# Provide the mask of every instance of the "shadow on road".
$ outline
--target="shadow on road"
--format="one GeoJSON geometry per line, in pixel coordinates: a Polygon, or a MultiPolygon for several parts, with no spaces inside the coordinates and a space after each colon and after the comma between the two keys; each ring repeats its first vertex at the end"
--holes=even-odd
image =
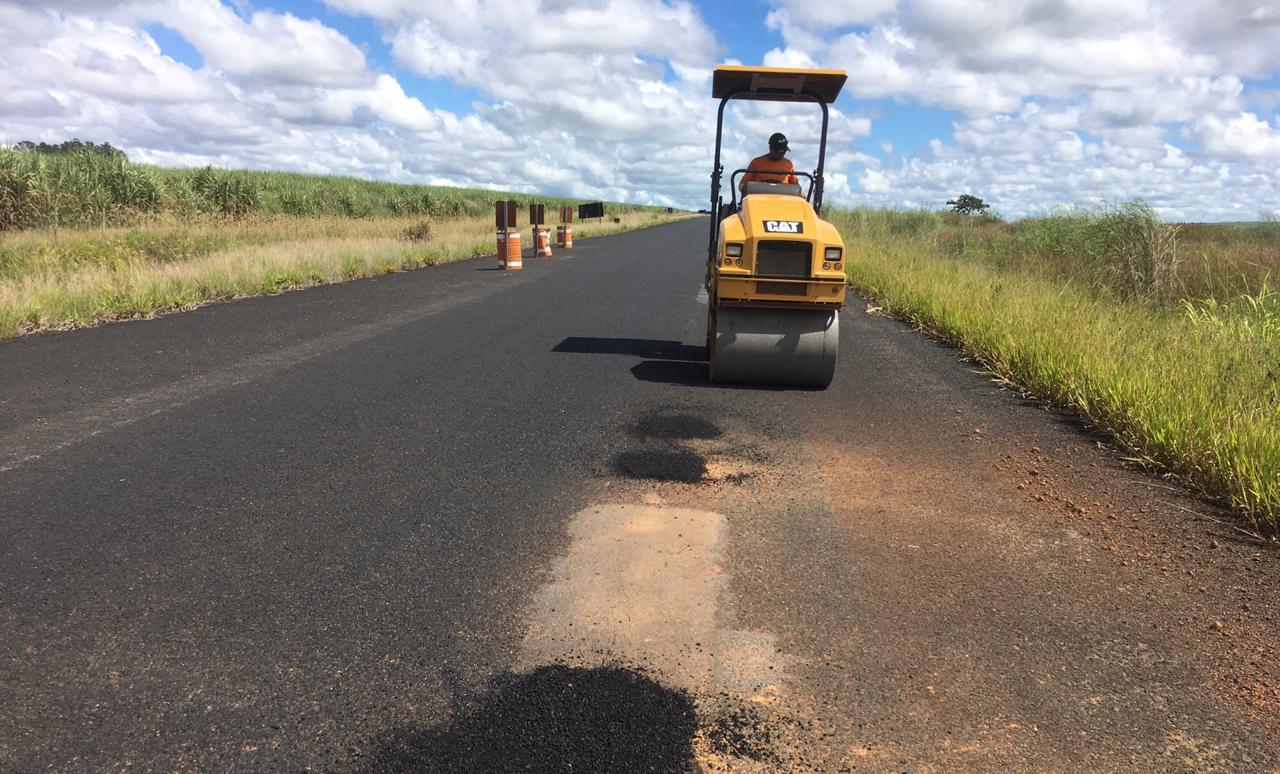
{"type": "Polygon", "coordinates": [[[686,361],[706,362],[706,350],[704,346],[687,345],[676,341],[622,338],[568,337],[553,348],[552,352],[587,354],[608,354],[627,355],[657,360],[686,361]]]}
{"type": "Polygon", "coordinates": [[[755,384],[714,383],[710,379],[706,362],[687,362],[648,360],[638,364],[630,370],[636,379],[643,381],[684,386],[705,387],[726,390],[787,391],[797,392],[820,391],[824,388],[755,384]]]}
{"type": "Polygon", "coordinates": [[[634,479],[695,483],[700,482],[706,474],[706,461],[700,454],[684,449],[643,449],[623,452],[613,457],[611,464],[615,474],[634,479]]]}
{"type": "Polygon", "coordinates": [[[708,368],[706,362],[683,362],[648,360],[634,366],[631,371],[635,378],[643,381],[690,386],[717,386],[710,382],[708,368]]]}
{"type": "Polygon", "coordinates": [[[638,419],[629,429],[630,435],[643,439],[664,439],[679,440],[710,439],[720,437],[723,433],[718,426],[704,418],[696,415],[682,412],[656,411],[638,419]]]}
{"type": "Polygon", "coordinates": [[[646,359],[631,369],[633,376],[642,381],[683,386],[708,387],[720,389],[819,391],[823,388],[811,388],[762,384],[731,384],[710,382],[708,369],[706,347],[664,340],[595,337],[567,337],[551,350],[560,353],[629,355],[646,359]]]}
{"type": "Polygon", "coordinates": [[[698,725],[694,704],[685,694],[664,687],[638,672],[620,667],[584,668],[546,666],[527,674],[505,675],[495,680],[486,696],[441,728],[394,731],[378,741],[365,770],[369,772],[485,772],[495,774],[522,772],[671,772],[676,773],[697,771],[691,742],[698,725]]]}

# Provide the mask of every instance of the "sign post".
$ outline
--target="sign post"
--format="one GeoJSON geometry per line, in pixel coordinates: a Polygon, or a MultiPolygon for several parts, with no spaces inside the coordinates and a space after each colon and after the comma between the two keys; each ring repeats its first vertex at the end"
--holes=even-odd
{"type": "Polygon", "coordinates": [[[497,238],[497,246],[498,268],[502,270],[522,270],[522,257],[520,243],[520,235],[517,229],[517,203],[513,201],[496,201],[495,206],[495,222],[497,238]]]}
{"type": "Polygon", "coordinates": [[[545,225],[545,204],[529,204],[529,218],[530,226],[534,233],[534,257],[552,257],[549,232],[545,225]]]}
{"type": "Polygon", "coordinates": [[[557,242],[559,247],[566,249],[573,248],[572,235],[573,207],[565,206],[560,208],[560,224],[557,228],[557,242]]]}

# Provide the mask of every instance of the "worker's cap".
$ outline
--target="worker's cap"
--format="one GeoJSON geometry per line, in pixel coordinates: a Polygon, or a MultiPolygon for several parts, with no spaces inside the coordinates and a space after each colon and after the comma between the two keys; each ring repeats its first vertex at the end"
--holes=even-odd
{"type": "Polygon", "coordinates": [[[781,133],[775,133],[770,136],[768,143],[771,150],[776,149],[784,151],[788,151],[788,141],[785,135],[781,133]]]}

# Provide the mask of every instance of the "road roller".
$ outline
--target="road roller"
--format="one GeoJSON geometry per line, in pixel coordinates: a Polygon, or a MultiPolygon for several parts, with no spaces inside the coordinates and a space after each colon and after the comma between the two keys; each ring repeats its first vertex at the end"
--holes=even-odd
{"type": "Polygon", "coordinates": [[[707,344],[711,381],[826,388],[833,379],[838,348],[838,312],[845,299],[844,244],[836,228],[821,219],[824,168],[830,104],[835,101],[848,76],[841,70],[718,66],[713,75],[713,96],[719,100],[711,194],[711,223],[706,279],[708,302],[707,344]],[[739,100],[814,103],[821,109],[821,128],[816,169],[810,173],[797,170],[790,173],[807,184],[758,181],[746,182],[739,198],[739,178],[754,170],[737,168],[729,177],[730,202],[723,201],[721,153],[725,110],[730,101],[739,100]]]}

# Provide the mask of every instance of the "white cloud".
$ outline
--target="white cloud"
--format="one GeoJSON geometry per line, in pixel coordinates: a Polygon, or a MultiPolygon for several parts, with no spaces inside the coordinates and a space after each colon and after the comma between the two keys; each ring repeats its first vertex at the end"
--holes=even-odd
{"type": "MultiPolygon", "coordinates": [[[[1097,204],[1141,197],[1167,217],[1196,220],[1253,218],[1259,207],[1270,208],[1280,203],[1280,178],[1257,167],[1244,166],[1145,138],[1122,135],[1113,140],[1099,136],[1089,139],[1075,133],[1031,124],[1021,116],[1000,115],[958,122],[952,142],[934,141],[924,153],[903,159],[894,167],[867,163],[851,193],[837,197],[839,201],[887,206],[940,208],[947,199],[966,191],[981,196],[1003,215],[1015,217],[1049,211],[1066,203],[1097,204]]],[[[1259,145],[1252,132],[1268,137],[1263,128],[1250,121],[1237,143],[1253,149],[1259,145]]],[[[1271,130],[1271,143],[1277,139],[1275,130],[1271,130]]]]}
{"type": "MultiPolygon", "coordinates": [[[[704,200],[712,130],[709,79],[720,45],[693,5],[677,0],[599,0],[592,2],[485,0],[452,3],[334,2],[336,8],[375,15],[398,62],[413,72],[475,89],[483,98],[466,113],[434,109],[408,94],[394,74],[373,72],[359,46],[318,21],[241,6],[238,12],[215,0],[104,2],[62,0],[54,9],[0,2],[0,143],[28,139],[57,141],[74,135],[117,143],[137,158],[163,163],[215,164],[337,173],[696,206],[704,200]],[[204,65],[193,69],[164,55],[146,29],[154,23],[175,30],[199,51],[204,65]]],[[[764,139],[751,138],[751,151],[764,139]]]]}
{"type": "Polygon", "coordinates": [[[1199,143],[1206,152],[1218,158],[1236,160],[1269,160],[1280,163],[1280,126],[1275,128],[1249,111],[1225,119],[1214,115],[1205,116],[1192,124],[1187,134],[1199,143]]]}
{"type": "Polygon", "coordinates": [[[330,86],[354,85],[360,82],[367,68],[363,52],[343,35],[317,21],[300,19],[292,14],[254,11],[246,21],[218,0],[142,0],[121,5],[115,12],[115,17],[140,23],[158,23],[175,29],[199,50],[209,68],[237,77],[259,79],[270,82],[330,86]]]}
{"type": "MultiPolygon", "coordinates": [[[[549,182],[560,190],[699,207],[707,195],[706,177],[714,131],[714,103],[710,98],[710,73],[723,52],[719,42],[693,5],[677,0],[591,0],[587,2],[483,0],[415,6],[370,0],[331,0],[337,8],[378,15],[398,64],[421,75],[444,79],[504,104],[504,109],[483,111],[504,134],[518,139],[522,152],[511,173],[549,182]]],[[[774,131],[795,132],[801,148],[817,131],[804,120],[750,110],[730,112],[726,135],[726,168],[734,169],[765,150],[765,138],[774,131]]],[[[864,119],[845,122],[847,141],[867,130],[864,119]]],[[[817,161],[801,153],[796,163],[810,169],[817,161]]]]}
{"type": "Polygon", "coordinates": [[[126,25],[111,23],[97,23],[74,17],[61,20],[52,14],[32,13],[0,5],[0,42],[3,46],[3,78],[16,88],[23,85],[32,96],[42,92],[57,102],[57,93],[83,92],[102,98],[133,102],[191,102],[215,99],[221,91],[217,85],[200,78],[189,69],[162,55],[158,46],[146,33],[126,25]],[[47,84],[51,88],[40,90],[38,84],[47,84]]]}
{"type": "Polygon", "coordinates": [[[75,13],[69,6],[58,12],[0,5],[0,143],[26,139],[56,141],[75,136],[118,144],[137,158],[161,163],[214,164],[352,174],[395,179],[415,178],[401,159],[423,151],[453,158],[465,141],[482,152],[514,147],[510,139],[479,118],[427,109],[420,101],[406,95],[393,76],[369,72],[357,47],[335,31],[294,17],[254,13],[246,23],[225,7],[193,2],[161,6],[126,2],[92,13],[75,13]],[[143,25],[159,22],[178,30],[219,26],[193,41],[205,60],[205,68],[193,69],[164,55],[143,25]],[[330,58],[326,65],[311,60],[317,56],[330,58]]]}
{"type": "Polygon", "coordinates": [[[783,50],[774,49],[766,53],[762,64],[767,67],[798,68],[816,68],[817,64],[811,57],[803,52],[793,48],[788,48],[783,50]]]}
{"type": "Polygon", "coordinates": [[[1173,145],[1165,144],[1163,147],[1165,154],[1159,163],[1161,166],[1173,168],[1184,169],[1190,167],[1192,163],[1183,150],[1173,145]]]}
{"type": "MultiPolygon", "coordinates": [[[[833,24],[831,4],[771,0],[770,25],[784,40],[771,56],[847,69],[852,75],[847,90],[856,97],[938,108],[959,114],[949,141],[934,140],[924,154],[904,157],[896,169],[867,165],[848,201],[937,206],[964,188],[975,189],[1011,216],[1025,214],[1069,202],[1145,197],[1167,212],[1200,218],[1238,217],[1242,207],[1273,206],[1280,196],[1275,180],[1280,126],[1244,110],[1276,104],[1265,89],[1249,90],[1245,79],[1264,79],[1280,71],[1274,42],[1280,38],[1280,6],[1273,0],[1180,0],[1176,3],[1141,0],[905,0],[876,9],[871,19],[833,24]],[[1196,144],[1186,149],[1169,142],[1180,135],[1196,144]],[[863,24],[852,29],[837,29],[842,24],[863,24]]],[[[893,140],[871,133],[872,141],[893,140]]]]}
{"type": "Polygon", "coordinates": [[[1280,4],[1273,0],[1181,0],[1160,4],[1169,24],[1189,46],[1212,55],[1223,68],[1247,76],[1265,76],[1276,71],[1276,42],[1280,37],[1280,4]]]}
{"type": "Polygon", "coordinates": [[[893,186],[889,176],[882,171],[877,169],[868,168],[864,170],[859,179],[859,183],[862,190],[870,194],[884,194],[888,193],[892,190],[893,186]]]}
{"type": "MultiPolygon", "coordinates": [[[[283,168],[694,206],[706,198],[716,106],[709,96],[712,67],[729,53],[694,5],[682,0],[325,0],[341,12],[373,18],[393,60],[384,73],[358,44],[322,22],[233,0],[0,1],[0,142],[81,137],[121,144],[136,158],[167,163],[283,168]],[[406,93],[400,71],[470,89],[479,99],[464,109],[442,110],[406,93]],[[165,55],[147,30],[156,24],[174,30],[199,51],[204,65],[192,68],[165,55]]],[[[843,101],[832,109],[827,200],[935,207],[969,189],[1013,217],[1066,203],[1144,196],[1164,211],[1206,220],[1280,208],[1280,125],[1275,46],[1280,7],[1272,0],[772,0],[767,15],[738,10],[737,24],[761,24],[781,40],[763,59],[768,66],[843,66],[851,75],[843,101]],[[950,110],[949,126],[928,126],[929,143],[888,133],[877,117],[897,104],[950,110]]],[[[798,169],[815,167],[820,113],[808,105],[737,104],[727,114],[724,164],[734,170],[762,151],[774,130],[788,134],[798,169]]]]}

